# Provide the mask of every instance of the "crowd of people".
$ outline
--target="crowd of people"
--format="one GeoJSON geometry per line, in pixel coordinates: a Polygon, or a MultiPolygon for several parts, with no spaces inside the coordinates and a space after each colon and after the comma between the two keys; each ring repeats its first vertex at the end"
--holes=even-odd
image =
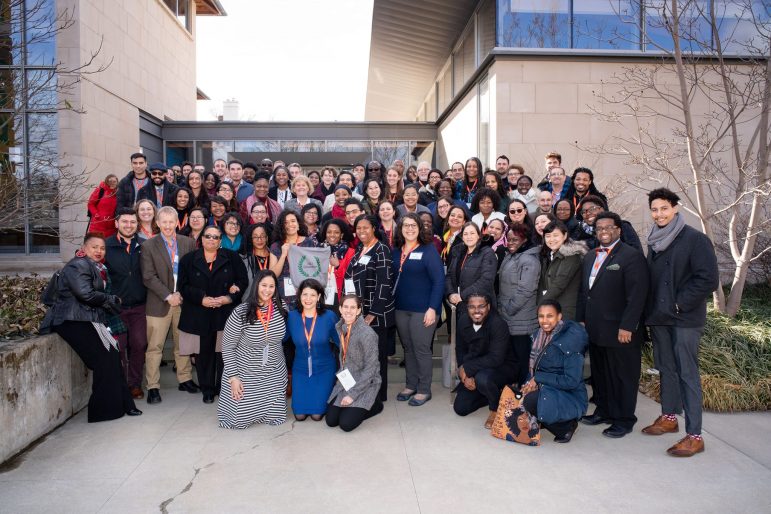
{"type": "Polygon", "coordinates": [[[89,404],[89,422],[141,414],[133,402],[146,396],[148,404],[161,403],[159,368],[168,331],[172,331],[178,389],[201,394],[204,403],[217,401],[220,427],[245,428],[256,423],[281,424],[287,417],[287,396],[296,420],[312,419],[349,432],[382,411],[387,395],[389,357],[395,356],[397,337],[404,350],[406,383],[395,399],[419,407],[432,399],[433,345],[437,328],[444,323],[456,336],[458,372],[454,411],[462,417],[487,406],[486,428],[492,427],[503,386],[512,384],[523,392],[523,405],[560,443],[570,442],[579,423],[607,426],[602,435],[619,439],[633,430],[643,341],[650,333],[661,382],[662,414],[641,432],[654,435],[679,432],[676,415],[685,411],[686,436],[667,450],[671,455],[689,456],[704,450],[701,434],[701,394],[697,352],[709,295],[718,287],[717,262],[708,238],[684,223],[677,194],[665,188],[648,192],[648,203],[653,221],[646,255],[634,227],[611,210],[588,167],[567,173],[557,152],[546,154],[543,169],[532,177],[502,154],[490,170],[475,156],[442,172],[425,162],[406,168],[403,162],[356,164],[344,172],[328,166],[317,171],[265,158],[260,164],[216,160],[211,171],[187,161],[178,166],[148,164],[143,154],[131,154],[132,171],[123,178],[109,175],[89,198],[90,226],[81,252],[62,270],[45,325],[62,336],[94,371],[94,391],[89,404]],[[292,282],[288,257],[292,246],[329,248],[328,285],[313,279],[292,282]],[[583,369],[589,353],[594,412],[587,414],[589,400],[583,369]]]}

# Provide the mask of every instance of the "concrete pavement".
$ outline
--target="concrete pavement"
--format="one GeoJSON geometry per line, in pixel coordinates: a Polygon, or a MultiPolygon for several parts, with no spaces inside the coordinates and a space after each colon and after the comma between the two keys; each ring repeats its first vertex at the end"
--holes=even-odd
{"type": "Polygon", "coordinates": [[[435,382],[433,400],[418,409],[393,400],[401,385],[392,381],[385,411],[349,434],[309,419],[276,427],[256,426],[240,432],[217,428],[216,405],[203,405],[200,396],[176,391],[171,368],[163,368],[163,404],[150,406],[144,400],[138,403],[144,416],[88,425],[83,411],[0,471],[0,513],[64,512],[387,512],[391,513],[502,512],[771,512],[767,489],[771,481],[771,444],[768,440],[771,413],[728,415],[705,414],[706,452],[689,459],[674,459],[664,453],[681,435],[643,436],[638,430],[658,415],[658,404],[640,395],[637,414],[640,420],[634,433],[616,441],[601,436],[602,427],[580,426],[571,444],[556,444],[545,431],[542,447],[534,448],[493,439],[483,427],[486,409],[462,419],[452,412],[448,391],[435,382]]]}

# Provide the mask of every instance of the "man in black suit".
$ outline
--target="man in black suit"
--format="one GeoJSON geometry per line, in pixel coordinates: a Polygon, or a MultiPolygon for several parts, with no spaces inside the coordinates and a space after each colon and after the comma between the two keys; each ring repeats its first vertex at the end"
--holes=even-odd
{"type": "Polygon", "coordinates": [[[591,369],[596,409],[593,414],[582,418],[583,424],[592,425],[611,423],[603,432],[604,436],[618,439],[631,432],[636,421],[635,412],[641,364],[641,346],[644,328],[642,321],[649,284],[648,268],[643,254],[620,240],[622,220],[616,213],[604,212],[597,216],[595,223],[595,233],[600,245],[595,252],[589,252],[584,259],[582,280],[579,294],[576,320],[584,324],[590,339],[591,358],[591,369]]]}
{"type": "Polygon", "coordinates": [[[158,209],[164,206],[174,206],[175,197],[178,187],[166,180],[166,166],[162,163],[154,163],[149,166],[150,180],[139,192],[138,199],[148,199],[155,203],[158,209]]]}

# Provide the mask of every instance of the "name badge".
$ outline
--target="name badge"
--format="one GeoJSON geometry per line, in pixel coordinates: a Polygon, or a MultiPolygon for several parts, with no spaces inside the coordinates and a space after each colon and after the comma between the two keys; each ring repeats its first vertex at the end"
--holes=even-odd
{"type": "Polygon", "coordinates": [[[356,294],[354,282],[352,279],[345,279],[344,284],[345,295],[346,294],[356,294]]]}
{"type": "Polygon", "coordinates": [[[355,386],[356,382],[348,369],[346,368],[336,374],[336,376],[343,388],[348,391],[355,386]]]}
{"type": "Polygon", "coordinates": [[[366,256],[362,256],[359,260],[358,263],[365,266],[370,262],[371,258],[369,255],[364,255],[366,256]]]}
{"type": "Polygon", "coordinates": [[[268,347],[267,345],[263,347],[262,356],[262,365],[263,367],[267,366],[268,362],[268,355],[269,357],[268,351],[268,347]]]}
{"type": "Polygon", "coordinates": [[[284,280],[284,295],[287,296],[295,296],[296,294],[296,290],[291,280],[291,278],[287,277],[284,280]]]}
{"type": "Polygon", "coordinates": [[[311,377],[313,372],[312,369],[312,357],[309,355],[307,359],[308,369],[308,377],[311,377]]]}
{"type": "Polygon", "coordinates": [[[176,292],[177,290],[177,285],[178,275],[179,274],[175,273],[173,275],[173,291],[176,292]]]}
{"type": "Polygon", "coordinates": [[[417,253],[414,252],[409,255],[409,260],[421,260],[422,258],[422,252],[418,253],[417,253]]]}

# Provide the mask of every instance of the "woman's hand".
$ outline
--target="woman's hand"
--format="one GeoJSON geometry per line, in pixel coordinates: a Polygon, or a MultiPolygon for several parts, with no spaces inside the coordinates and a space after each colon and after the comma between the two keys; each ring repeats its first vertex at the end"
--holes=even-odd
{"type": "Polygon", "coordinates": [[[350,406],[353,402],[353,399],[349,396],[345,396],[341,401],[341,406],[344,407],[350,406]]]}
{"type": "Polygon", "coordinates": [[[371,314],[369,314],[364,317],[364,321],[369,325],[375,320],[375,316],[371,314]]]}
{"type": "Polygon", "coordinates": [[[234,401],[240,401],[243,397],[243,385],[239,377],[231,377],[229,380],[231,390],[231,394],[234,401]]]}
{"type": "Polygon", "coordinates": [[[432,325],[436,322],[436,312],[433,308],[429,308],[424,315],[423,321],[424,327],[428,327],[432,325]]]}
{"type": "Polygon", "coordinates": [[[282,257],[286,257],[288,254],[289,249],[291,245],[288,243],[284,243],[281,247],[281,249],[282,257]]]}
{"type": "Polygon", "coordinates": [[[340,261],[339,260],[336,256],[332,255],[329,260],[330,265],[331,265],[335,268],[336,268],[340,265],[340,261]]]}
{"type": "Polygon", "coordinates": [[[231,294],[235,294],[239,292],[240,290],[240,289],[237,285],[233,284],[229,289],[228,292],[231,294]]]}
{"type": "Polygon", "coordinates": [[[216,298],[205,296],[202,300],[202,304],[204,307],[211,308],[219,307],[219,305],[216,298]]]}
{"type": "Polygon", "coordinates": [[[538,389],[538,386],[533,377],[522,387],[521,391],[523,395],[525,395],[529,393],[538,389]]]}
{"type": "Polygon", "coordinates": [[[461,296],[457,293],[452,293],[448,298],[449,303],[456,305],[462,301],[461,296]]]}

